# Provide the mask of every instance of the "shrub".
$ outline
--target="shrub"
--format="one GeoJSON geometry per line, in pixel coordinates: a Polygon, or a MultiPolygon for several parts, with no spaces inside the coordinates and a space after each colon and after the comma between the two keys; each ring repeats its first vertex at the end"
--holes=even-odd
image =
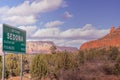
{"type": "Polygon", "coordinates": [[[116,64],[114,66],[114,74],[116,75],[120,75],[120,56],[119,56],[116,61],[116,64]]]}
{"type": "Polygon", "coordinates": [[[47,75],[49,70],[48,71],[48,66],[46,60],[45,55],[37,55],[33,58],[30,68],[30,72],[33,79],[36,80],[41,79],[41,78],[46,76],[47,75]]]}
{"type": "MultiPolygon", "coordinates": [[[[10,73],[10,76],[17,76],[19,72],[20,74],[20,72],[14,70],[18,69],[18,68],[20,65],[19,56],[14,54],[8,54],[6,57],[7,63],[6,61],[6,65],[10,73]]],[[[19,67],[19,69],[20,69],[20,68],[19,67]]]]}
{"type": "Polygon", "coordinates": [[[57,54],[46,54],[45,57],[47,58],[45,58],[47,62],[47,66],[51,75],[52,72],[52,74],[56,74],[58,72],[57,65],[57,61],[58,57],[57,54]]]}
{"type": "Polygon", "coordinates": [[[119,52],[118,48],[114,47],[110,47],[109,54],[109,59],[112,60],[116,60],[117,56],[118,56],[119,52]]]}
{"type": "Polygon", "coordinates": [[[88,61],[94,61],[96,57],[96,53],[95,49],[92,49],[85,51],[85,59],[88,61]]]}
{"type": "Polygon", "coordinates": [[[72,66],[71,61],[70,54],[65,51],[66,52],[63,52],[56,55],[58,55],[57,59],[58,57],[57,62],[57,68],[60,69],[65,69],[66,70],[72,67],[73,65],[72,66]]]}
{"type": "Polygon", "coordinates": [[[13,71],[12,75],[15,76],[19,76],[20,74],[20,67],[16,67],[18,68],[13,69],[13,71]]]}
{"type": "Polygon", "coordinates": [[[60,72],[62,72],[59,77],[60,80],[84,80],[80,75],[80,73],[78,71],[74,70],[75,71],[71,70],[67,70],[63,71],[60,72]]]}
{"type": "Polygon", "coordinates": [[[55,54],[56,53],[56,49],[57,49],[55,45],[52,45],[50,49],[52,54],[55,54]]]}
{"type": "Polygon", "coordinates": [[[113,74],[113,67],[106,63],[106,65],[105,63],[102,67],[103,71],[106,75],[110,75],[113,74]]]}
{"type": "Polygon", "coordinates": [[[83,64],[85,60],[84,58],[85,58],[84,54],[86,54],[82,51],[79,51],[78,55],[77,56],[78,60],[77,58],[78,64],[83,64]]]}

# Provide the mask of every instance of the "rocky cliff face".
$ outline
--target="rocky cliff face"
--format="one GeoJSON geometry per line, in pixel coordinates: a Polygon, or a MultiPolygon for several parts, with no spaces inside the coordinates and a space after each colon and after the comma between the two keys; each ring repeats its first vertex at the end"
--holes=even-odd
{"type": "MultiPolygon", "coordinates": [[[[38,54],[42,53],[49,54],[51,53],[51,49],[50,48],[54,45],[56,45],[51,41],[27,41],[26,48],[26,54],[38,54]]],[[[0,42],[0,56],[2,53],[2,44],[0,42]]]]}
{"type": "Polygon", "coordinates": [[[51,52],[50,48],[54,45],[56,45],[51,41],[28,41],[27,44],[27,48],[26,49],[28,54],[32,54],[41,53],[51,53],[51,52]]]}
{"type": "Polygon", "coordinates": [[[27,43],[27,53],[29,54],[33,54],[37,53],[38,54],[42,53],[46,53],[50,54],[51,52],[51,47],[54,46],[56,47],[56,51],[63,52],[63,51],[72,52],[76,52],[79,50],[77,48],[73,47],[57,46],[52,42],[50,41],[30,41],[28,42],[27,43]]]}
{"type": "Polygon", "coordinates": [[[97,40],[87,42],[81,45],[80,49],[82,50],[86,49],[97,48],[106,48],[111,46],[116,47],[120,47],[120,25],[116,30],[115,27],[111,27],[110,32],[110,33],[103,37],[97,40]]]}
{"type": "MultiPolygon", "coordinates": [[[[79,50],[77,48],[73,47],[57,46],[51,41],[27,41],[26,48],[26,53],[29,54],[39,54],[43,53],[46,54],[50,54],[51,52],[51,48],[52,46],[56,46],[56,51],[62,52],[63,51],[72,52],[76,52],[79,50]]],[[[2,45],[0,42],[0,56],[2,53],[2,45]]]]}

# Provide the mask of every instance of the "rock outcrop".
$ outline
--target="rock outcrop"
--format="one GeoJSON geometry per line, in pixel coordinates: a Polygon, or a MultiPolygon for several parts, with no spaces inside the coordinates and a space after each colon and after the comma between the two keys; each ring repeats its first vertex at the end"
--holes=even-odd
{"type": "Polygon", "coordinates": [[[80,49],[82,50],[96,48],[107,48],[111,46],[115,47],[119,47],[120,49],[120,25],[116,30],[115,27],[111,27],[110,32],[110,33],[103,37],[97,40],[87,42],[81,45],[80,49]]]}
{"type": "MultiPolygon", "coordinates": [[[[56,47],[56,51],[63,52],[63,51],[72,52],[76,52],[79,50],[75,47],[69,47],[61,46],[57,46],[51,41],[27,41],[26,48],[26,54],[42,54],[40,53],[45,54],[51,54],[51,47],[54,46],[56,47]]],[[[0,42],[0,56],[2,53],[2,45],[0,42]]]]}
{"type": "Polygon", "coordinates": [[[47,54],[45,53],[50,54],[51,52],[51,47],[54,46],[56,47],[56,52],[64,52],[62,51],[73,52],[71,53],[76,52],[79,50],[75,47],[69,47],[61,46],[57,46],[51,41],[28,41],[27,44],[27,54],[38,54],[43,53],[47,54]]]}
{"type": "Polygon", "coordinates": [[[27,54],[37,54],[40,53],[38,54],[43,53],[51,53],[51,49],[50,48],[55,45],[52,41],[28,41],[27,44],[26,48],[27,54]]]}
{"type": "Polygon", "coordinates": [[[113,25],[110,30],[110,33],[113,33],[115,31],[115,27],[113,25]]]}

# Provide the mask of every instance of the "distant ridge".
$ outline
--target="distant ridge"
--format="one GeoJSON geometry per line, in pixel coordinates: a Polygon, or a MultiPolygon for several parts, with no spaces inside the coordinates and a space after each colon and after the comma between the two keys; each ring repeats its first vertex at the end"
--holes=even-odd
{"type": "Polygon", "coordinates": [[[119,47],[120,49],[120,25],[116,30],[114,26],[112,26],[110,30],[109,34],[108,34],[105,36],[97,40],[90,41],[85,43],[81,45],[80,49],[82,50],[96,48],[107,48],[111,46],[115,47],[119,47]]]}
{"type": "Polygon", "coordinates": [[[75,47],[71,47],[61,46],[55,46],[57,47],[56,51],[63,52],[63,51],[72,52],[73,53],[78,51],[79,50],[75,47]]]}

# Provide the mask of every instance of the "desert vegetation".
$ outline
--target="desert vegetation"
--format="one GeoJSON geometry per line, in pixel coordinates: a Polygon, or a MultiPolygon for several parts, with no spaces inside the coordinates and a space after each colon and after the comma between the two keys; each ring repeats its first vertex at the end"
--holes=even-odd
{"type": "Polygon", "coordinates": [[[52,80],[54,78],[56,80],[109,80],[116,80],[120,79],[119,74],[120,76],[120,51],[115,47],[111,47],[108,49],[103,49],[105,48],[97,49],[93,49],[81,51],[81,50],[77,53],[69,53],[65,51],[66,52],[61,52],[54,54],[47,54],[35,55],[33,59],[33,62],[31,62],[31,75],[35,80],[44,79],[48,78],[48,77],[52,80]],[[36,74],[37,72],[34,71],[39,71],[37,77],[36,74]],[[42,75],[40,75],[41,72],[42,75]],[[35,65],[36,64],[36,68],[35,65]],[[43,67],[44,65],[44,69],[43,67]],[[36,63],[35,62],[36,60],[36,63]],[[39,75],[39,78],[38,76],[39,75]]]}
{"type": "MultiPolygon", "coordinates": [[[[65,51],[63,52],[56,52],[53,54],[45,54],[27,55],[23,55],[23,76],[26,74],[30,74],[31,78],[31,80],[116,80],[120,79],[120,52],[118,48],[114,47],[110,47],[109,49],[99,48],[101,49],[94,49],[86,50],[82,51],[81,49],[78,53],[69,53],[65,51]]],[[[13,76],[19,76],[20,70],[20,55],[11,54],[7,54],[9,55],[6,55],[5,76],[5,78],[9,78],[13,76]]],[[[0,70],[2,70],[2,61],[0,56],[0,70]]],[[[0,75],[2,74],[1,72],[0,75]]],[[[1,75],[0,77],[1,79],[1,75]]]]}

